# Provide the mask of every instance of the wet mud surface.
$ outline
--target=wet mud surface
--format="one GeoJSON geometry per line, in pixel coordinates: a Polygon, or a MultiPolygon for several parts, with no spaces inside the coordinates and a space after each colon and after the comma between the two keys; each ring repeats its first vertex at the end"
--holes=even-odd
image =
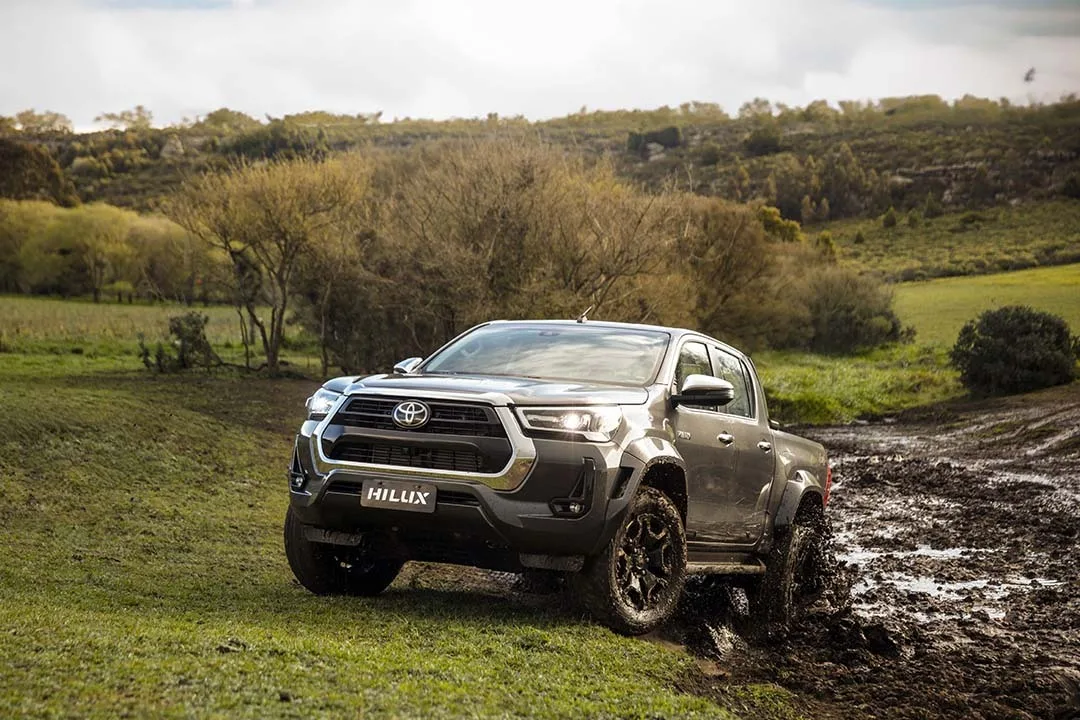
{"type": "Polygon", "coordinates": [[[850,586],[850,602],[818,603],[784,640],[744,640],[729,629],[741,630],[737,611],[718,624],[698,616],[682,633],[689,647],[714,660],[717,675],[727,682],[772,681],[794,692],[806,705],[803,712],[812,717],[953,718],[1080,718],[1080,389],[1075,386],[1009,400],[956,406],[879,423],[806,431],[829,448],[834,467],[834,487],[829,508],[834,550],[841,563],[841,585],[850,586]]]}

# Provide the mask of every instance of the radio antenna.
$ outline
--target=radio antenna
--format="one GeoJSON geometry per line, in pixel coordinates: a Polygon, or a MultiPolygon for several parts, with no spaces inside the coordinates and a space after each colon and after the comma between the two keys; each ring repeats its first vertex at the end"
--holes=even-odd
{"type": "Polygon", "coordinates": [[[592,311],[595,306],[591,305],[581,313],[576,319],[576,323],[585,323],[588,319],[588,313],[592,311]]]}

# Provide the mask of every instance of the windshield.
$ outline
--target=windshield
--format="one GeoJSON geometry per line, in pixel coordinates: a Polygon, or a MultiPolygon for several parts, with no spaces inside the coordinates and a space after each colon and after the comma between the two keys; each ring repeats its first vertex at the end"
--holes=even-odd
{"type": "Polygon", "coordinates": [[[670,336],[664,332],[621,328],[580,326],[506,325],[499,324],[481,327],[448,346],[426,363],[421,371],[430,373],[495,375],[643,386],[651,383],[657,372],[670,336]]]}

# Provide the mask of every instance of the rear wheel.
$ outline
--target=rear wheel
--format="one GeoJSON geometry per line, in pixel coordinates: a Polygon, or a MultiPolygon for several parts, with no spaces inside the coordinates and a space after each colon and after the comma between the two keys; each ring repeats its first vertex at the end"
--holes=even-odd
{"type": "Polygon", "coordinates": [[[784,530],[775,543],[766,563],[767,569],[758,590],[758,607],[769,632],[782,632],[801,617],[826,588],[825,520],[819,509],[808,509],[798,515],[790,527],[784,530]]]}
{"type": "Polygon", "coordinates": [[[679,512],[669,498],[654,488],[645,487],[640,490],[632,502],[625,521],[602,552],[588,561],[584,569],[573,578],[575,592],[592,615],[619,633],[634,635],[649,632],[667,621],[675,610],[685,583],[686,561],[686,545],[684,528],[679,512]]]}
{"type": "Polygon", "coordinates": [[[343,594],[365,596],[372,596],[380,593],[393,582],[404,564],[401,560],[376,556],[372,548],[365,544],[353,547],[311,542],[305,537],[303,524],[298,521],[291,507],[287,511],[284,529],[284,542],[287,559],[296,579],[308,590],[317,595],[343,594]]]}

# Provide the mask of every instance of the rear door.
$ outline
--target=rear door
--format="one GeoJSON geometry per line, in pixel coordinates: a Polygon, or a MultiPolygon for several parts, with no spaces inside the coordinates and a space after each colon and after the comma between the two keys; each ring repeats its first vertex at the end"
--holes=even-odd
{"type": "Polygon", "coordinates": [[[710,343],[708,347],[713,374],[731,383],[735,389],[735,399],[718,410],[718,434],[733,438],[735,450],[735,467],[723,489],[714,499],[717,507],[713,534],[720,542],[746,544],[756,542],[765,527],[769,495],[775,467],[775,456],[772,446],[772,434],[765,418],[764,409],[757,407],[755,379],[746,362],[720,345],[710,343]]]}

